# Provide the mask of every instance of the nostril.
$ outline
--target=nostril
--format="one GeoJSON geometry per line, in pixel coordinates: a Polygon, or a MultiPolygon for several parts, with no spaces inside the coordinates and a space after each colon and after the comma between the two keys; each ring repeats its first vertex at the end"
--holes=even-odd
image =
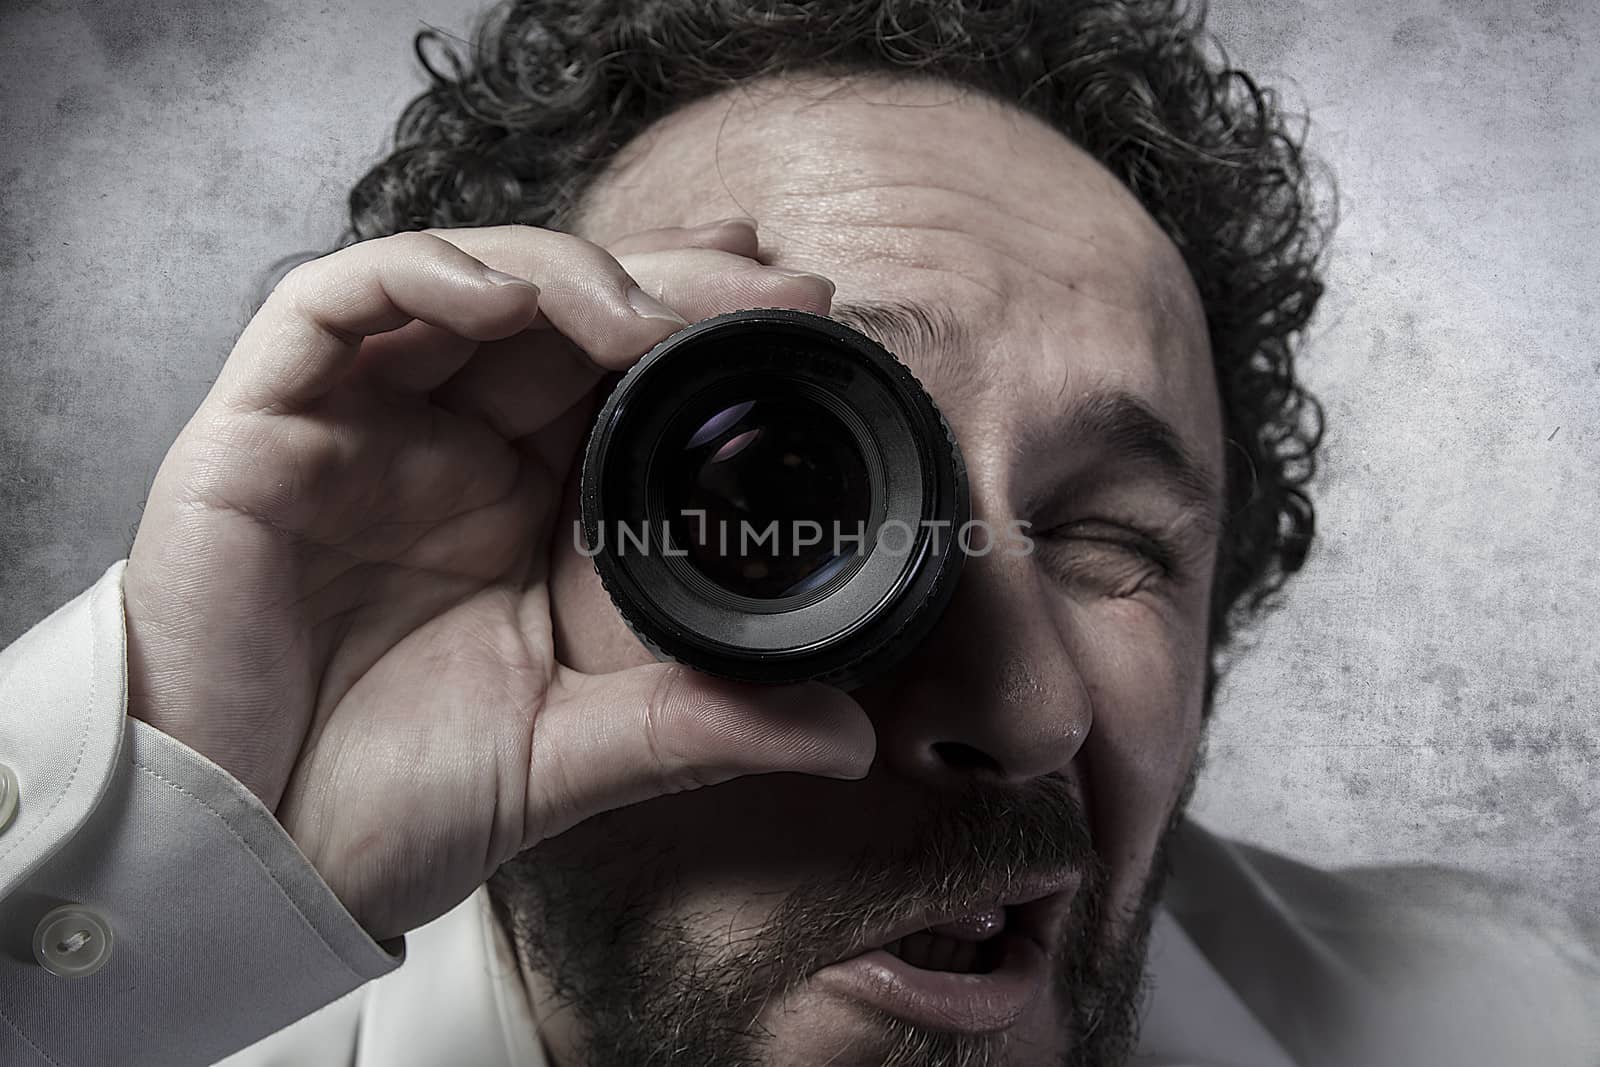
{"type": "Polygon", "coordinates": [[[998,762],[980,749],[961,742],[942,741],[931,744],[931,749],[945,765],[953,769],[965,771],[984,771],[998,774],[1003,770],[998,762]]]}

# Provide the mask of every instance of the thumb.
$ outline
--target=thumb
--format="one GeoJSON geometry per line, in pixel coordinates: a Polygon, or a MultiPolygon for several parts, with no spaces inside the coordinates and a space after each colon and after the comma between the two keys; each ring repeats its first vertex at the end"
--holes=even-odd
{"type": "Polygon", "coordinates": [[[863,708],[842,691],[816,682],[778,687],[750,685],[701,674],[679,664],[660,663],[602,675],[586,675],[562,668],[532,727],[526,849],[595,814],[648,799],[753,774],[795,772],[847,779],[864,778],[875,755],[875,732],[863,708]]]}

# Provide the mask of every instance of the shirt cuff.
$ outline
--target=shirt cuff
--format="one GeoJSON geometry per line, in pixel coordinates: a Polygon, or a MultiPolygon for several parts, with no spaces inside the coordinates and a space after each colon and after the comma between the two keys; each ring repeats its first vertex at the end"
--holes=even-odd
{"type": "Polygon", "coordinates": [[[0,832],[0,1059],[6,1065],[209,1064],[400,966],[404,943],[398,938],[387,952],[359,926],[260,800],[214,763],[147,724],[126,718],[126,655],[119,562],[90,589],[0,654],[0,759],[16,773],[19,803],[13,821],[0,832]],[[110,927],[111,952],[101,969],[83,977],[61,978],[40,964],[31,945],[42,917],[63,905],[90,910],[110,927]]]}

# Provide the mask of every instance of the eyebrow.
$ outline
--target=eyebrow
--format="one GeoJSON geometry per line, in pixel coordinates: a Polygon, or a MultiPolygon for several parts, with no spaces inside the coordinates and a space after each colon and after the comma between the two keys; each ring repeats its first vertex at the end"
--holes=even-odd
{"type": "Polygon", "coordinates": [[[1220,518],[1221,486],[1209,466],[1198,459],[1171,422],[1154,410],[1144,399],[1123,390],[1104,390],[1084,393],[1068,404],[1056,421],[1068,443],[1096,443],[1118,459],[1144,465],[1154,470],[1185,505],[1194,508],[1211,521],[1220,518]]]}
{"type": "Polygon", "coordinates": [[[904,362],[904,352],[915,351],[933,361],[932,376],[959,368],[971,370],[964,364],[974,350],[969,332],[964,322],[946,307],[907,299],[889,301],[835,302],[830,311],[831,317],[852,327],[876,341],[904,362]]]}
{"type": "MultiPolygon", "coordinates": [[[[1050,431],[1031,432],[1023,445],[1051,443],[1096,443],[1120,459],[1144,465],[1156,472],[1181,501],[1214,520],[1220,517],[1221,487],[1218,478],[1194,453],[1172,423],[1141,398],[1123,389],[1089,391],[1073,399],[1058,414],[1050,431]]],[[[933,373],[958,367],[971,374],[975,348],[965,324],[947,308],[907,299],[879,302],[834,303],[830,316],[862,332],[898,355],[912,350],[934,362],[933,373]]]]}

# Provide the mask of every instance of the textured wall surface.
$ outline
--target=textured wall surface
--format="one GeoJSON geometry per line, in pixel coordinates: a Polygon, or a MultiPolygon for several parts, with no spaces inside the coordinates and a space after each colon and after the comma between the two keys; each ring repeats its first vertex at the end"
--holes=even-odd
{"type": "MultiPolygon", "coordinates": [[[[1600,9],[1584,0],[1215,2],[1212,22],[1235,62],[1279,86],[1312,117],[1311,143],[1341,182],[1342,225],[1305,373],[1327,402],[1330,427],[1318,493],[1321,542],[1278,613],[1259,629],[1225,685],[1197,810],[1215,827],[1324,863],[1453,862],[1543,885],[1600,913],[1600,430],[1600,118],[1600,9]]],[[[209,385],[273,260],[332,241],[345,188],[378,154],[387,126],[420,83],[408,39],[424,22],[464,31],[476,6],[466,0],[362,0],[342,5],[145,0],[14,0],[0,9],[0,637],[5,644],[127,552],[141,500],[167,446],[209,385]]]]}

